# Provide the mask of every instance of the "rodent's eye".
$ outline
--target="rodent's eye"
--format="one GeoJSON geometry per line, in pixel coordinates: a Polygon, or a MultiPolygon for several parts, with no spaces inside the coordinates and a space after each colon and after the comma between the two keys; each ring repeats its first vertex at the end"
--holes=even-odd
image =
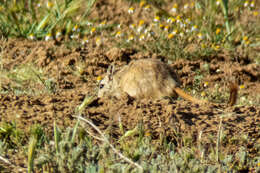
{"type": "Polygon", "coordinates": [[[99,89],[102,89],[104,86],[104,84],[100,84],[99,87],[99,89]]]}

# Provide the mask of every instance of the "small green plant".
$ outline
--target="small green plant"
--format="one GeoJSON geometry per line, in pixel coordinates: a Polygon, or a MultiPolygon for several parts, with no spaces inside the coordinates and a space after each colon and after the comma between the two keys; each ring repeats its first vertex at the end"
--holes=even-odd
{"type": "Polygon", "coordinates": [[[23,140],[24,135],[17,127],[15,122],[10,122],[12,123],[3,122],[5,123],[1,123],[0,128],[0,140],[5,144],[7,148],[16,148],[22,145],[24,141],[23,140]]]}
{"type": "Polygon", "coordinates": [[[1,10],[0,15],[0,21],[1,25],[0,30],[1,34],[7,37],[14,37],[37,38],[43,38],[47,35],[52,33],[56,29],[65,29],[66,34],[67,33],[71,32],[73,27],[72,22],[72,18],[76,16],[80,16],[81,20],[85,19],[90,14],[91,8],[95,2],[95,0],[80,0],[78,1],[74,0],[70,0],[49,1],[45,4],[41,4],[41,2],[34,1],[30,0],[28,2],[24,0],[18,1],[13,0],[11,1],[7,1],[0,3],[0,8],[6,10],[1,10]],[[82,15],[78,12],[83,12],[83,15],[82,15]]]}
{"type": "Polygon", "coordinates": [[[34,168],[34,164],[35,154],[36,149],[41,147],[43,143],[47,141],[46,137],[45,136],[43,128],[39,125],[37,124],[33,126],[30,131],[31,135],[30,140],[29,138],[28,155],[28,171],[29,173],[33,172],[34,168]]]}
{"type": "Polygon", "coordinates": [[[84,172],[84,170],[92,169],[92,168],[96,167],[94,163],[98,156],[97,149],[94,145],[90,150],[87,144],[89,140],[86,136],[78,138],[77,124],[73,129],[68,128],[66,132],[62,133],[58,129],[58,128],[54,123],[54,129],[56,129],[54,135],[55,140],[54,145],[49,143],[44,144],[48,146],[48,150],[44,150],[38,151],[39,155],[35,162],[39,170],[40,169],[45,169],[46,166],[49,167],[52,165],[54,170],[61,172],[84,172]]]}
{"type": "Polygon", "coordinates": [[[33,171],[34,164],[35,150],[37,142],[37,139],[35,137],[31,137],[29,141],[28,154],[28,173],[32,173],[33,171]]]}
{"type": "Polygon", "coordinates": [[[48,92],[53,93],[54,93],[56,88],[55,83],[52,78],[46,79],[41,69],[37,69],[34,65],[30,64],[23,64],[11,70],[2,70],[0,75],[5,82],[6,82],[4,86],[4,84],[2,85],[6,88],[1,90],[5,90],[13,92],[17,94],[24,93],[28,93],[32,94],[33,93],[37,93],[41,92],[39,87],[42,85],[48,92]],[[36,87],[38,84],[38,90],[36,87]]]}

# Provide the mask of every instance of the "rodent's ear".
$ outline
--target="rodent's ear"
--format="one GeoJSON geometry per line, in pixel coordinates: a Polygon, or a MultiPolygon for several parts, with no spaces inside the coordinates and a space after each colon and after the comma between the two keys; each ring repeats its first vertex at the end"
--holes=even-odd
{"type": "Polygon", "coordinates": [[[114,72],[115,67],[113,63],[112,65],[109,66],[107,70],[107,75],[109,78],[109,80],[112,80],[114,72]]]}

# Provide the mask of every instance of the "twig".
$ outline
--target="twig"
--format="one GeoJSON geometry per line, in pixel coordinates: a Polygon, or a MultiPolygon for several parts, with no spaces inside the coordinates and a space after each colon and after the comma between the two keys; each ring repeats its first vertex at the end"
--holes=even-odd
{"type": "Polygon", "coordinates": [[[10,164],[11,166],[11,162],[4,158],[5,157],[0,156],[0,160],[1,160],[7,164],[10,164]]]}
{"type": "Polygon", "coordinates": [[[95,139],[99,140],[104,142],[105,140],[94,135],[92,135],[94,134],[89,131],[87,129],[86,131],[89,135],[95,139]]]}
{"type": "Polygon", "coordinates": [[[217,159],[216,157],[218,164],[220,160],[219,159],[220,146],[222,133],[222,116],[220,119],[218,131],[217,138],[216,149],[217,159]]]}
{"type": "Polygon", "coordinates": [[[130,163],[130,164],[135,166],[142,171],[143,171],[143,167],[136,163],[131,160],[125,156],[116,149],[114,147],[105,136],[99,128],[90,121],[80,116],[77,117],[77,118],[87,123],[93,127],[101,136],[103,139],[103,141],[107,143],[116,154],[127,162],[130,163]]]}

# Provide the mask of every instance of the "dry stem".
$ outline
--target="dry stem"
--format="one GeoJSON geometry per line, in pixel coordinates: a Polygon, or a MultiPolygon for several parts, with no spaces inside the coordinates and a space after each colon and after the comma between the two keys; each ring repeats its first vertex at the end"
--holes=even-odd
{"type": "Polygon", "coordinates": [[[115,148],[109,141],[105,136],[101,130],[95,125],[90,121],[80,116],[77,117],[77,118],[87,123],[91,126],[100,134],[102,139],[103,139],[102,141],[106,142],[111,148],[114,152],[115,153],[121,158],[124,159],[124,160],[132,165],[133,165],[142,171],[143,171],[143,167],[138,164],[134,162],[130,159],[125,156],[116,149],[115,148]]]}

